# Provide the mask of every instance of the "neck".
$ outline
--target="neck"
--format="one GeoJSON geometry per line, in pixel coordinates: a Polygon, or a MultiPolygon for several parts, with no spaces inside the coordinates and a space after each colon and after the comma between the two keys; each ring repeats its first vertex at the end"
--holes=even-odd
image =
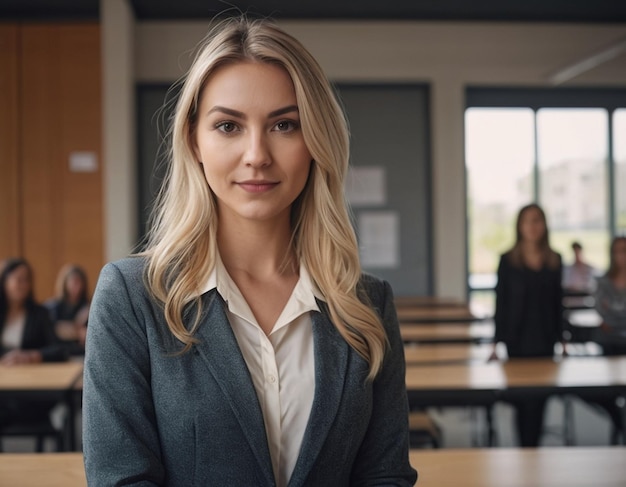
{"type": "Polygon", "coordinates": [[[8,315],[14,315],[19,313],[25,310],[25,303],[22,301],[9,301],[8,304],[8,315]]]}
{"type": "Polygon", "coordinates": [[[284,224],[276,225],[257,222],[245,225],[241,225],[231,222],[224,225],[220,224],[218,228],[217,243],[221,257],[225,267],[231,274],[238,271],[243,271],[251,275],[260,276],[275,274],[289,274],[297,272],[297,260],[291,244],[291,230],[289,226],[284,224]]]}

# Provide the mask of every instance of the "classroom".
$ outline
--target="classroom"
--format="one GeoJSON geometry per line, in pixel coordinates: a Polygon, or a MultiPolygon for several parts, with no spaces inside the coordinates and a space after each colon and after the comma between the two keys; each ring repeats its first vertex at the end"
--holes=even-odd
{"type": "MultiPolygon", "coordinates": [[[[387,2],[255,2],[112,0],[5,1],[0,7],[0,269],[8,282],[14,268],[23,268],[36,302],[49,310],[65,295],[71,274],[80,278],[84,292],[70,318],[57,318],[56,334],[65,346],[45,349],[32,365],[0,365],[0,400],[10,409],[33,400],[49,403],[50,422],[5,427],[0,406],[0,485],[87,485],[83,464],[83,372],[88,306],[105,265],[150,247],[151,212],[169,161],[168,132],[184,88],[179,80],[196,64],[196,47],[225,10],[275,20],[280,29],[300,42],[319,64],[346,115],[350,149],[345,194],[362,270],[387,282],[393,291],[407,390],[410,466],[419,472],[416,485],[546,486],[563,485],[623,485],[626,436],[626,266],[619,263],[626,249],[626,5],[557,0],[515,6],[445,0],[433,5],[402,0],[387,2]],[[557,296],[558,329],[549,341],[550,352],[517,349],[501,323],[521,318],[546,324],[550,297],[557,296]],[[531,218],[546,235],[535,255],[524,246],[531,218]],[[583,266],[587,276],[585,284],[565,282],[583,266]],[[524,281],[525,302],[511,304],[524,281]],[[538,268],[526,264],[534,257],[542,259],[538,268]],[[609,327],[616,344],[600,333],[609,327]]],[[[0,358],[15,342],[14,323],[2,289],[0,304],[0,358]]],[[[222,264],[231,272],[229,257],[220,246],[222,264]]],[[[546,333],[536,327],[529,342],[546,333]]],[[[85,376],[89,389],[95,376],[93,371],[85,376]]],[[[312,272],[314,295],[320,276],[312,272]]]]}

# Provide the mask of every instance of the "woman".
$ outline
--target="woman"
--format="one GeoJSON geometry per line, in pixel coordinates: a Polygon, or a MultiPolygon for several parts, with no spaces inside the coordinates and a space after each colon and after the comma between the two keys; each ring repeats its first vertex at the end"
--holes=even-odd
{"type": "Polygon", "coordinates": [[[389,284],[361,275],[357,245],[344,202],[343,183],[348,161],[348,135],[344,116],[320,67],[300,43],[269,22],[230,18],[214,28],[201,48],[184,82],[174,117],[169,171],[156,213],[147,250],[137,257],[107,265],[102,272],[91,307],[86,355],[84,394],[84,444],[86,471],[90,485],[250,485],[260,486],[413,485],[417,475],[408,462],[408,419],[403,350],[389,284]]]}
{"type": "Polygon", "coordinates": [[[594,295],[596,309],[603,321],[597,332],[596,339],[602,347],[605,355],[626,355],[626,237],[615,237],[612,242],[610,248],[610,266],[606,274],[597,280],[597,287],[594,295]]]}
{"type": "MultiPolygon", "coordinates": [[[[597,280],[597,286],[594,294],[595,302],[595,307],[603,321],[595,332],[595,341],[601,345],[604,355],[610,356],[617,355],[626,355],[626,237],[615,237],[611,243],[610,248],[610,260],[609,269],[605,275],[597,280]]],[[[618,444],[620,433],[624,435],[624,424],[622,408],[616,404],[617,398],[613,396],[593,397],[587,395],[583,398],[592,403],[596,403],[606,410],[612,420],[611,444],[618,444]]],[[[626,442],[626,435],[622,439],[626,442]]]]}
{"type": "Polygon", "coordinates": [[[44,303],[48,309],[52,320],[59,335],[63,336],[59,330],[63,330],[70,337],[69,341],[75,345],[69,348],[75,353],[84,353],[87,321],[89,310],[88,283],[86,273],[80,266],[69,264],[61,268],[56,283],[56,297],[44,303]]]}
{"type": "MultiPolygon", "coordinates": [[[[5,260],[0,276],[0,366],[8,366],[39,363],[45,361],[60,361],[66,358],[63,348],[59,344],[54,332],[46,309],[36,303],[33,294],[33,274],[30,265],[24,259],[14,258],[5,260]]],[[[54,403],[38,401],[9,401],[0,404],[0,426],[14,422],[46,419],[54,403]]]]}
{"type": "MultiPolygon", "coordinates": [[[[553,357],[555,344],[561,340],[562,320],[561,256],[550,248],[547,223],[543,210],[537,204],[529,204],[519,211],[516,226],[516,242],[512,249],[502,255],[499,263],[496,290],[495,332],[493,352],[491,358],[496,359],[496,347],[498,342],[503,342],[506,346],[509,358],[532,357],[553,357]]],[[[531,397],[526,399],[512,398],[511,402],[516,405],[517,413],[516,421],[520,445],[525,446],[537,446],[540,440],[546,397],[531,397]]]]}

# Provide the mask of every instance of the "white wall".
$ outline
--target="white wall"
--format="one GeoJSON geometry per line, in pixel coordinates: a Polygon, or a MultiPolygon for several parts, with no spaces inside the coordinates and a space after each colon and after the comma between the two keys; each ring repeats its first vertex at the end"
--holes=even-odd
{"type": "Polygon", "coordinates": [[[102,47],[103,79],[103,131],[105,238],[105,257],[107,261],[120,258],[128,254],[135,243],[137,234],[137,214],[135,144],[135,107],[134,39],[134,20],[132,11],[125,0],[102,0],[100,3],[102,47]]]}
{"type": "MultiPolygon", "coordinates": [[[[371,81],[428,82],[432,88],[431,110],[435,293],[440,296],[465,297],[465,231],[464,142],[464,90],[467,85],[494,85],[498,86],[549,85],[551,75],[568,66],[600,52],[626,39],[626,25],[600,25],[420,22],[308,22],[280,22],[281,26],[301,40],[321,63],[330,78],[336,81],[371,81]]],[[[192,61],[191,51],[206,33],[207,22],[142,22],[135,25],[134,39],[128,41],[128,48],[135,48],[135,79],[139,82],[170,82],[181,76],[192,61]]],[[[593,85],[626,87],[626,52],[568,82],[567,85],[593,85]]],[[[122,239],[116,232],[127,232],[125,227],[109,228],[109,240],[122,239]]]]}

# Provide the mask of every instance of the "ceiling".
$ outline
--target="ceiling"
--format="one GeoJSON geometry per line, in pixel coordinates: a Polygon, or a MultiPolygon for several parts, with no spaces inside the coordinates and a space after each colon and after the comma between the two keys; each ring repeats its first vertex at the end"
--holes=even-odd
{"type": "MultiPolygon", "coordinates": [[[[301,0],[252,0],[245,2],[238,0],[126,0],[131,4],[137,20],[188,20],[208,19],[229,9],[247,12],[251,15],[268,16],[278,19],[368,19],[488,21],[558,22],[607,23],[626,23],[626,0],[526,0],[522,1],[500,0],[301,0]]],[[[66,20],[97,19],[99,15],[99,0],[0,0],[0,20],[66,20]]]]}

